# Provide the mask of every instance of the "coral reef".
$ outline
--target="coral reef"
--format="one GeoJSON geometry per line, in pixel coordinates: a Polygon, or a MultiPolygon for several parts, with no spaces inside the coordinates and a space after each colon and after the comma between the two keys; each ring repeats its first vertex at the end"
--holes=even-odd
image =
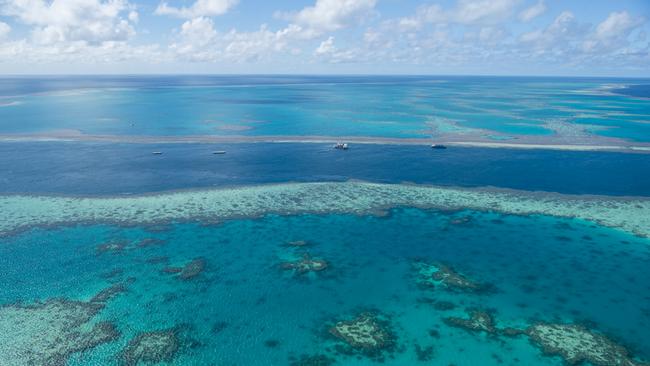
{"type": "MultiPolygon", "coordinates": [[[[102,302],[88,302],[59,299],[51,299],[45,302],[28,305],[7,305],[0,307],[0,358],[3,366],[22,366],[26,365],[51,366],[64,366],[72,354],[85,351],[104,343],[111,342],[119,337],[119,333],[113,324],[106,322],[99,322],[93,323],[93,319],[104,306],[102,302]]],[[[102,299],[107,299],[111,296],[98,296],[102,299]]]]}
{"type": "Polygon", "coordinates": [[[139,248],[143,248],[153,246],[160,246],[165,244],[165,241],[161,239],[153,238],[144,238],[135,244],[135,246],[139,248]]]}
{"type": "Polygon", "coordinates": [[[281,264],[281,268],[287,270],[293,270],[295,274],[305,274],[309,272],[319,272],[324,270],[328,268],[328,263],[324,260],[316,258],[312,258],[308,253],[305,253],[300,260],[293,261],[289,262],[285,262],[281,264]]]}
{"type": "Polygon", "coordinates": [[[177,278],[184,280],[189,280],[193,279],[198,276],[204,271],[206,264],[205,259],[201,258],[197,258],[188,262],[181,267],[170,266],[162,269],[163,273],[175,274],[177,278]]]}
{"type": "Polygon", "coordinates": [[[309,355],[303,354],[297,359],[291,361],[290,366],[330,366],[334,364],[335,360],[327,356],[321,354],[315,355],[309,355]]]}
{"type": "Polygon", "coordinates": [[[154,363],[169,362],[173,360],[180,347],[180,342],[176,334],[176,328],[157,331],[145,332],[138,335],[130,341],[123,351],[121,357],[122,364],[125,366],[137,366],[140,362],[147,363],[154,363]]]}
{"type": "Polygon", "coordinates": [[[191,220],[212,220],[239,217],[255,217],[268,213],[286,214],[346,212],[356,214],[366,214],[375,210],[401,206],[409,206],[425,208],[484,210],[521,215],[537,214],[564,217],[575,217],[596,222],[607,226],[618,227],[641,236],[650,236],[650,200],[641,198],[621,198],[601,196],[576,196],[535,192],[431,187],[402,184],[384,184],[353,182],[339,183],[294,183],[252,187],[192,191],[128,197],[100,198],[60,197],[6,195],[0,196],[0,235],[7,235],[36,226],[67,225],[81,223],[110,223],[130,225],[152,225],[147,229],[152,232],[158,224],[191,220]]]}
{"type": "Polygon", "coordinates": [[[434,288],[438,285],[442,285],[447,289],[452,290],[472,292],[479,292],[489,290],[490,286],[475,281],[456,271],[450,266],[437,262],[432,263],[416,262],[414,266],[417,272],[417,276],[416,280],[419,285],[426,288],[434,288]]]}
{"type": "Polygon", "coordinates": [[[415,343],[417,344],[414,344],[414,350],[416,354],[418,361],[423,362],[431,361],[434,357],[435,355],[435,351],[433,346],[432,345],[424,347],[419,344],[415,343]]]}
{"type": "MultiPolygon", "coordinates": [[[[90,301],[92,303],[104,303],[110,300],[121,293],[126,292],[127,288],[125,283],[117,283],[101,291],[93,297],[90,301]]],[[[132,279],[127,282],[132,282],[132,279]]]]}
{"type": "Polygon", "coordinates": [[[380,358],[383,352],[390,352],[394,350],[396,345],[396,336],[388,319],[382,314],[375,312],[363,312],[351,320],[345,320],[337,322],[329,329],[329,333],[338,339],[344,342],[349,348],[344,349],[344,353],[360,353],[372,358],[380,358]]]}
{"type": "Polygon", "coordinates": [[[296,241],[291,241],[285,244],[288,246],[293,247],[303,247],[308,245],[308,242],[304,240],[300,240],[296,241]]]}
{"type": "Polygon", "coordinates": [[[576,324],[560,324],[538,323],[528,328],[526,332],[532,343],[540,347],[545,354],[558,355],[571,365],[579,364],[586,361],[596,366],[633,366],[642,365],[631,358],[627,350],[603,335],[576,324]]]}
{"type": "Polygon", "coordinates": [[[497,330],[494,323],[493,317],[486,311],[478,309],[472,309],[467,311],[469,318],[449,317],[444,318],[443,320],[447,325],[465,329],[471,331],[481,332],[482,331],[491,334],[495,334],[497,330]]]}
{"type": "Polygon", "coordinates": [[[96,246],[96,253],[99,255],[107,253],[118,254],[122,253],[126,249],[128,242],[123,240],[113,240],[108,242],[103,243],[96,246]]]}

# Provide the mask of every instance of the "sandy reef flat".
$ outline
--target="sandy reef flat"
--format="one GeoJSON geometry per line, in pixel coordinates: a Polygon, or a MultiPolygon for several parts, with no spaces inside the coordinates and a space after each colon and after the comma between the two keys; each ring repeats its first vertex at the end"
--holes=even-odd
{"type": "Polygon", "coordinates": [[[153,144],[168,143],[203,143],[207,144],[220,143],[329,143],[333,144],[342,141],[352,144],[403,145],[421,145],[428,146],[432,143],[463,147],[499,148],[514,149],[545,149],[567,151],[606,151],[630,153],[650,153],[650,143],[629,141],[622,139],[590,135],[577,137],[537,136],[519,136],[515,139],[504,141],[493,140],[482,135],[446,135],[438,139],[426,138],[400,138],[365,136],[316,136],[312,135],[302,136],[294,135],[262,136],[250,136],[232,135],[228,136],[210,135],[167,136],[125,135],[99,135],[85,134],[75,130],[62,130],[39,134],[0,134],[0,142],[6,143],[15,142],[59,141],[72,142],[103,142],[153,144]]]}
{"type": "Polygon", "coordinates": [[[350,181],[342,183],[294,183],[205,190],[197,190],[124,197],[88,197],[12,195],[0,196],[0,235],[6,235],[36,226],[72,225],[78,223],[105,223],[123,225],[140,225],[197,220],[211,221],[245,217],[257,217],[269,213],[287,215],[306,213],[326,214],[333,213],[374,214],[388,208],[403,206],[450,210],[471,209],[519,215],[545,215],[585,219],[605,226],[618,228],[643,237],[650,237],[650,198],[563,195],[551,193],[508,190],[449,188],[403,184],[381,184],[350,181]]]}

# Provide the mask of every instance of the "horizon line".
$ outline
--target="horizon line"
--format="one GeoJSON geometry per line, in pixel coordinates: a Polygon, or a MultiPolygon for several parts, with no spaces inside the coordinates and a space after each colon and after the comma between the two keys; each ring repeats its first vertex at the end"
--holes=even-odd
{"type": "Polygon", "coordinates": [[[423,74],[415,73],[411,74],[383,73],[275,73],[0,73],[0,78],[15,77],[71,77],[94,76],[135,76],[144,77],[181,76],[226,77],[249,76],[279,77],[284,76],[321,77],[485,77],[508,78],[582,78],[587,79],[591,78],[612,79],[650,79],[650,76],[626,76],[604,75],[560,75],[540,74],[536,75],[514,74],[510,75],[500,74],[423,74]]]}

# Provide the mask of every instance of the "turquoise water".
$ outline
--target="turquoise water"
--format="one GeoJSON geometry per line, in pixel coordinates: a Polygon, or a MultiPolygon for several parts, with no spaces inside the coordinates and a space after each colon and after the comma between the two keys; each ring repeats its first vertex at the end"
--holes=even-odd
{"type": "Polygon", "coordinates": [[[184,136],[188,135],[301,136],[365,136],[395,138],[420,138],[463,135],[490,140],[500,140],[521,136],[535,137],[554,136],[570,139],[581,133],[585,122],[602,128],[586,128],[588,134],[645,142],[650,141],[650,99],[613,94],[603,87],[633,83],[633,80],[615,79],[472,78],[416,77],[277,77],[264,78],[244,77],[204,77],[200,82],[192,77],[154,77],[88,78],[64,82],[55,78],[35,81],[7,79],[0,89],[0,130],[1,134],[73,132],[108,135],[184,136]],[[558,131],[558,122],[564,127],[558,131]]]}
{"type": "Polygon", "coordinates": [[[100,225],[35,229],[16,236],[3,238],[0,248],[0,304],[58,297],[87,300],[109,285],[132,279],[127,291],[114,297],[96,317],[115,323],[122,334],[121,338],[72,357],[70,365],[114,365],[123,347],[139,332],[176,327],[182,341],[172,365],[286,365],[301,354],[325,354],[341,365],[367,365],[376,363],[365,356],[336,354],[337,341],[326,332],[333,322],[369,308],[377,310],[388,316],[398,340],[395,352],[384,354],[386,364],[402,365],[419,364],[414,347],[434,347],[430,365],[561,365],[561,358],[546,356],[524,338],[497,337],[450,327],[441,319],[448,316],[464,316],[466,308],[477,307],[493,311],[498,326],[524,326],[537,321],[580,322],[600,331],[628,348],[635,356],[650,359],[650,340],[646,333],[650,325],[650,241],[583,221],[539,216],[525,217],[468,211],[449,212],[399,208],[383,216],[326,215],[268,216],[256,219],[239,219],[216,224],[187,223],[150,227],[120,227],[100,225]],[[477,281],[492,285],[495,290],[483,293],[467,293],[417,287],[413,264],[417,261],[440,261],[477,281]],[[281,269],[280,263],[300,258],[303,251],[329,262],[325,271],[300,275],[281,269]],[[205,260],[205,270],[187,282],[161,270],[167,265],[180,265],[197,257],[205,260]],[[127,244],[122,250],[100,252],[98,245],[116,240],[127,244]],[[452,310],[436,310],[431,301],[453,302],[452,310]],[[136,244],[149,237],[161,240],[153,245],[140,247],[136,244]],[[302,240],[308,245],[296,248],[287,243],[302,240]]]}
{"type": "MultiPolygon", "coordinates": [[[[357,213],[355,190],[335,190],[325,203],[311,201],[306,190],[296,196],[279,189],[274,195],[245,196],[235,190],[185,201],[182,195],[156,197],[156,206],[119,206],[130,212],[100,210],[101,200],[65,200],[66,206],[47,206],[39,196],[15,200],[5,219],[17,227],[49,215],[43,207],[64,207],[52,226],[5,232],[0,242],[0,366],[173,365],[415,365],[563,365],[562,357],[545,354],[530,330],[542,323],[583,325],[590,334],[607,338],[598,345],[634,362],[594,362],[594,366],[635,366],[650,358],[650,239],[577,219],[542,216],[514,216],[494,212],[429,210],[401,207],[364,216],[347,213],[239,216],[256,203],[280,213],[294,203],[310,212],[333,212],[338,206],[357,213]],[[202,213],[227,206],[231,220],[216,222],[166,222],[145,226],[123,218],[185,217],[181,211],[202,213]],[[473,290],[423,285],[427,265],[453,269],[473,290]],[[373,352],[354,345],[355,333],[340,334],[355,319],[383,343],[373,352]],[[477,309],[492,317],[497,327],[478,332],[455,327],[477,309]],[[119,212],[121,226],[107,223],[105,215],[119,212]],[[204,197],[228,197],[222,207],[204,197]],[[70,224],[81,217],[85,225],[70,224]]],[[[627,211],[644,212],[650,192],[649,154],[593,151],[589,152],[451,147],[443,151],[420,145],[354,144],[349,151],[334,150],[329,143],[177,143],[157,141],[156,137],[221,136],[344,136],[396,138],[447,138],[451,140],[637,146],[637,153],[644,145],[618,145],[621,141],[650,142],[650,100],[645,93],[648,80],[563,78],[304,76],[83,76],[75,77],[0,77],[0,195],[37,195],[130,196],[182,190],[298,182],[362,181],[459,187],[515,189],[484,197],[483,207],[496,209],[522,194],[527,204],[544,206],[538,200],[570,200],[577,215],[646,233],[644,217],[627,211]],[[11,134],[80,135],[71,141],[7,141],[11,134]],[[108,141],[84,141],[83,135],[111,135],[108,141]],[[605,220],[609,211],[617,220],[605,220]]],[[[369,201],[384,202],[387,190],[364,191],[369,201]]],[[[456,207],[452,199],[441,195],[434,207],[456,207]]],[[[428,202],[414,191],[408,205],[428,202]]],[[[511,212],[567,212],[533,211],[514,205],[511,212]]]]}

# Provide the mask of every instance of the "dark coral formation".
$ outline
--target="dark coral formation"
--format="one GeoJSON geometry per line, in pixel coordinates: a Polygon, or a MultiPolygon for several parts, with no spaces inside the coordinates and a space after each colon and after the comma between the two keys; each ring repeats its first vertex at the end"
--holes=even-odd
{"type": "MultiPolygon", "coordinates": [[[[9,341],[1,342],[0,347],[0,359],[5,366],[31,365],[56,366],[66,365],[71,355],[91,349],[101,344],[111,342],[119,337],[119,333],[114,325],[108,322],[98,322],[93,324],[93,318],[103,309],[104,305],[101,301],[91,302],[75,301],[63,299],[51,299],[45,302],[28,305],[7,305],[0,307],[0,332],[11,332],[12,336],[9,341]]],[[[96,300],[107,300],[113,296],[97,295],[96,300]]]]}
{"type": "Polygon", "coordinates": [[[444,318],[443,320],[447,325],[465,329],[470,331],[483,332],[490,334],[494,334],[498,331],[495,326],[493,318],[489,312],[478,309],[472,309],[467,311],[470,318],[450,317],[444,318]]]}
{"type": "Polygon", "coordinates": [[[155,238],[144,238],[144,239],[134,242],[128,240],[120,239],[121,240],[116,239],[100,244],[96,246],[96,253],[99,255],[107,253],[118,254],[135,249],[148,247],[153,246],[159,246],[164,244],[166,242],[164,240],[155,238]]]}
{"type": "Polygon", "coordinates": [[[287,246],[294,247],[303,247],[308,245],[309,244],[307,241],[303,240],[299,240],[295,241],[291,241],[286,244],[287,246]]]}
{"type": "Polygon", "coordinates": [[[92,303],[102,303],[106,302],[110,300],[121,293],[126,292],[127,288],[125,283],[117,283],[101,291],[93,297],[90,301],[92,303]]]}
{"type": "Polygon", "coordinates": [[[325,355],[320,354],[314,355],[310,355],[302,354],[298,359],[291,361],[290,366],[330,366],[334,364],[335,360],[325,355]]]}
{"type": "Polygon", "coordinates": [[[486,284],[482,284],[456,271],[452,267],[442,263],[436,262],[432,263],[416,262],[414,265],[417,272],[417,282],[420,286],[428,288],[434,288],[439,284],[450,290],[472,292],[483,292],[489,290],[490,286],[486,284]]]}
{"type": "Polygon", "coordinates": [[[122,364],[125,366],[136,366],[140,363],[155,363],[168,362],[172,361],[180,348],[180,342],[176,334],[176,328],[147,332],[138,335],[130,341],[123,351],[121,357],[122,364]]]}
{"type": "Polygon", "coordinates": [[[507,327],[505,328],[499,329],[499,334],[508,337],[515,337],[519,336],[527,334],[526,333],[526,331],[521,329],[511,327],[507,327]]]}
{"type": "Polygon", "coordinates": [[[285,262],[281,264],[281,268],[287,270],[293,270],[295,274],[305,274],[311,272],[319,272],[324,270],[328,268],[328,263],[324,260],[316,258],[312,258],[308,253],[305,253],[300,260],[289,262],[285,262]]]}
{"type": "Polygon", "coordinates": [[[455,217],[450,219],[449,222],[450,225],[465,225],[471,223],[473,218],[469,215],[463,215],[465,216],[455,217]]]}
{"type": "Polygon", "coordinates": [[[381,359],[384,352],[391,352],[395,351],[397,338],[388,319],[385,315],[375,312],[363,312],[352,319],[339,321],[329,328],[329,333],[339,340],[343,342],[345,347],[338,347],[343,353],[350,354],[359,353],[371,358],[381,359]]]}
{"type": "Polygon", "coordinates": [[[432,345],[424,347],[419,344],[415,343],[417,344],[414,344],[414,350],[416,354],[418,361],[423,362],[431,361],[434,357],[435,355],[435,351],[433,346],[432,345]]]}
{"type": "Polygon", "coordinates": [[[122,253],[126,249],[128,242],[124,240],[115,240],[107,242],[97,245],[96,250],[97,254],[99,255],[107,253],[118,254],[122,253]]]}
{"type": "Polygon", "coordinates": [[[140,240],[136,245],[136,247],[141,248],[143,248],[153,246],[160,246],[166,243],[165,242],[165,241],[161,239],[153,238],[147,238],[140,240]]]}
{"type": "Polygon", "coordinates": [[[172,266],[163,268],[162,271],[165,273],[178,275],[176,277],[183,280],[189,280],[193,279],[198,276],[204,271],[206,264],[205,259],[201,258],[196,258],[191,261],[186,263],[183,267],[176,267],[172,266]]]}
{"type": "Polygon", "coordinates": [[[419,297],[416,301],[420,304],[424,304],[432,306],[435,310],[440,311],[448,311],[452,310],[456,308],[456,304],[450,301],[438,300],[428,297],[419,297]]]}
{"type": "Polygon", "coordinates": [[[632,359],[627,349],[599,333],[576,324],[561,324],[539,323],[528,328],[526,332],[532,343],[540,347],[546,355],[559,355],[569,364],[574,365],[586,362],[596,366],[639,366],[643,364],[632,359]]]}

